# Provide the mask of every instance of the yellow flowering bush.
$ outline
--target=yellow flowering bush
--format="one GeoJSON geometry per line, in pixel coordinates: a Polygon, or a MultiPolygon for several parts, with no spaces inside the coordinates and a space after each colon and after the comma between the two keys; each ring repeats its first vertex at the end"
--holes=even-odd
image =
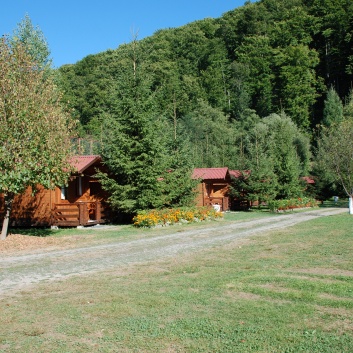
{"type": "Polygon", "coordinates": [[[223,213],[215,211],[213,208],[178,208],[174,209],[165,209],[159,210],[141,211],[133,218],[133,222],[134,226],[139,227],[147,227],[149,228],[157,226],[165,226],[180,223],[200,222],[200,221],[216,219],[223,217],[223,213]]]}

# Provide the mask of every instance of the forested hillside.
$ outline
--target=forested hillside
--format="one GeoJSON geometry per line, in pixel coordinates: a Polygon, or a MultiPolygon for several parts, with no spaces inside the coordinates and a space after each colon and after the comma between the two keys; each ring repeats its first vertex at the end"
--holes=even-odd
{"type": "Polygon", "coordinates": [[[116,49],[88,56],[74,65],[67,65],[59,68],[61,84],[65,91],[65,95],[81,124],[80,134],[93,136],[102,142],[102,153],[112,168],[122,175],[129,175],[132,164],[139,160],[141,171],[150,166],[152,180],[169,168],[188,167],[213,167],[226,166],[230,168],[258,170],[258,179],[275,178],[276,191],[266,190],[264,194],[284,197],[298,194],[298,185],[293,185],[291,191],[282,187],[310,172],[310,145],[315,143],[317,125],[323,124],[325,103],[329,89],[344,103],[349,95],[353,76],[353,0],[262,0],[254,3],[249,2],[217,19],[205,19],[177,28],[159,30],[152,36],[144,39],[132,38],[131,43],[122,45],[116,49]]]}

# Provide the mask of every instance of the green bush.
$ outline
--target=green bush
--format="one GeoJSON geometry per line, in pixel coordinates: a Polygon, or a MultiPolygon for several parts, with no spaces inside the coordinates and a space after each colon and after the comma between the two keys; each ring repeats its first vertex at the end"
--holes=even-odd
{"type": "Polygon", "coordinates": [[[292,210],[298,208],[313,207],[317,207],[318,203],[315,199],[307,197],[290,199],[275,200],[269,201],[268,204],[270,211],[274,212],[279,211],[292,210]]]}

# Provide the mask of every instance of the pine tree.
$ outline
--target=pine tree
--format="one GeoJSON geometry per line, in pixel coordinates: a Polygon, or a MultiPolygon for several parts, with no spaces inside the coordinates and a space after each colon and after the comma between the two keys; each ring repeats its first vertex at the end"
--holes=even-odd
{"type": "Polygon", "coordinates": [[[324,103],[323,120],[323,124],[327,127],[329,127],[333,124],[339,122],[343,120],[343,106],[342,102],[337,93],[333,87],[331,87],[327,93],[327,97],[324,103]]]}
{"type": "Polygon", "coordinates": [[[310,155],[309,151],[306,151],[309,147],[304,136],[290,118],[283,113],[280,115],[274,113],[262,120],[268,127],[269,134],[267,138],[271,138],[273,142],[270,154],[272,157],[274,164],[274,172],[277,176],[278,184],[277,198],[281,198],[285,199],[289,198],[298,197],[302,195],[303,190],[300,179],[302,175],[303,171],[302,167],[306,165],[310,155]],[[301,154],[298,153],[298,143],[302,149],[301,154]],[[300,157],[305,158],[302,161],[300,157]]]}
{"type": "MultiPolygon", "coordinates": [[[[125,66],[120,67],[119,76],[111,95],[112,114],[104,119],[102,156],[110,172],[99,174],[102,185],[111,195],[109,200],[114,209],[131,215],[140,210],[162,207],[168,205],[184,203],[182,194],[187,194],[186,190],[170,186],[174,177],[178,175],[180,165],[171,158],[172,154],[166,142],[174,140],[172,136],[164,133],[168,130],[168,120],[160,116],[155,108],[155,92],[152,87],[152,81],[144,67],[143,54],[140,50],[139,42],[135,39],[130,45],[126,46],[125,59],[125,66]]],[[[189,183],[189,193],[193,189],[189,183]]]]}

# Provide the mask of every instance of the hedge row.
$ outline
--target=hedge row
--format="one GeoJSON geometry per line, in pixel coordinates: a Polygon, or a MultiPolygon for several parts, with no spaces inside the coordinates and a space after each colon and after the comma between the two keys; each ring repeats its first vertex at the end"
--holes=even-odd
{"type": "Polygon", "coordinates": [[[283,200],[273,200],[268,202],[268,206],[270,210],[271,211],[276,212],[274,211],[288,210],[292,210],[298,208],[312,207],[316,207],[318,206],[318,202],[314,199],[312,198],[304,197],[302,198],[291,199],[283,200]]]}

